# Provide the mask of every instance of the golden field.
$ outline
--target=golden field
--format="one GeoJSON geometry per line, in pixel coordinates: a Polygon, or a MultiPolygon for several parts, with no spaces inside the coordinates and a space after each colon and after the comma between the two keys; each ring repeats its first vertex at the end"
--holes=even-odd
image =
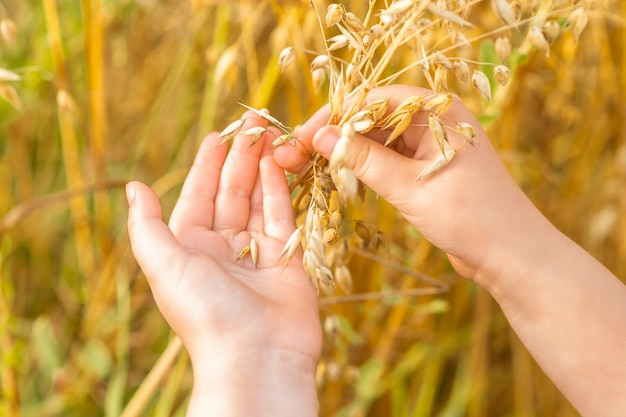
{"type": "MultiPolygon", "coordinates": [[[[182,416],[192,382],[189,361],[156,308],[147,285],[131,253],[126,231],[126,203],[122,186],[132,178],[147,182],[161,196],[166,214],[170,212],[200,139],[211,130],[220,130],[244,112],[238,101],[257,108],[267,108],[289,126],[298,125],[329,99],[316,91],[309,75],[310,52],[324,48],[318,21],[309,2],[265,0],[254,2],[123,0],[0,0],[0,17],[16,25],[0,42],[0,67],[20,76],[18,80],[3,80],[0,116],[0,416],[182,416]],[[276,65],[281,50],[292,45],[298,52],[295,62],[283,72],[276,65]]],[[[346,209],[345,217],[378,228],[389,244],[376,258],[354,251],[349,259],[354,291],[320,296],[322,321],[331,315],[339,321],[339,334],[328,334],[318,374],[320,416],[565,417],[578,415],[537,367],[486,292],[456,275],[445,258],[384,202],[369,194],[346,209]]],[[[520,40],[515,52],[516,65],[506,87],[493,87],[493,101],[486,102],[477,91],[451,79],[451,91],[461,96],[484,124],[512,175],[546,216],[622,279],[626,278],[626,22],[622,2],[558,3],[567,10],[589,5],[589,21],[577,43],[570,30],[563,29],[550,48],[549,57],[524,41],[521,28],[505,32],[520,40]]],[[[493,62],[496,33],[476,34],[469,53],[477,60],[493,62]]],[[[486,27],[499,27],[489,2],[476,1],[470,18],[486,27]]],[[[352,0],[343,3],[358,16],[366,14],[368,2],[352,0]]],[[[405,73],[398,81],[428,86],[419,74],[405,73]]],[[[415,57],[409,52],[395,58],[404,65],[415,57]]]]}

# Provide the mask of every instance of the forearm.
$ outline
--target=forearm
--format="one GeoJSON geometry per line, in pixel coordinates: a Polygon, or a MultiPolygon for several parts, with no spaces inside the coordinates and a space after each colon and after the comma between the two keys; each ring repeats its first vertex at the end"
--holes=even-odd
{"type": "Polygon", "coordinates": [[[497,250],[488,267],[476,277],[477,282],[486,287],[497,301],[516,332],[538,363],[575,407],[586,417],[599,417],[622,416],[626,407],[626,286],[591,256],[566,237],[539,215],[534,215],[522,226],[524,230],[511,230],[512,239],[497,250]]]}
{"type": "Polygon", "coordinates": [[[204,416],[243,417],[255,417],[266,416],[270,417],[293,416],[311,417],[317,415],[317,399],[315,379],[315,359],[286,351],[277,350],[260,352],[252,350],[243,354],[233,355],[224,355],[208,357],[194,363],[194,387],[187,414],[188,417],[204,416]]]}

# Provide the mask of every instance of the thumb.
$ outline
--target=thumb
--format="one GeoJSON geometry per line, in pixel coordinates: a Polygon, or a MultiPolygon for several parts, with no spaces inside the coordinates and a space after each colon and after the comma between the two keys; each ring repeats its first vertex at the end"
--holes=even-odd
{"type": "Polygon", "coordinates": [[[177,267],[178,262],[186,258],[186,253],[178,243],[172,232],[162,219],[162,210],[158,198],[148,186],[140,182],[133,181],[126,185],[126,194],[129,205],[128,218],[128,229],[132,250],[152,289],[158,291],[162,281],[166,281],[163,272],[177,267]]]}
{"type": "MultiPolygon", "coordinates": [[[[355,133],[350,150],[350,154],[345,165],[354,172],[355,176],[382,197],[392,204],[397,206],[402,204],[406,199],[407,191],[415,188],[414,181],[427,162],[412,159],[402,155],[391,149],[359,133],[355,133]]],[[[329,159],[340,135],[340,128],[336,126],[325,126],[317,132],[313,139],[313,145],[316,151],[329,159]]]]}

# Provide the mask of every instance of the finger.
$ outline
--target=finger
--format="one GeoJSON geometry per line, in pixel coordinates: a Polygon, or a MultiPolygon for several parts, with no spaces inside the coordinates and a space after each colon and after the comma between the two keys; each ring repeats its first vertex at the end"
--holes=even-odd
{"type": "MultiPolygon", "coordinates": [[[[214,222],[213,227],[215,231],[232,229],[240,231],[245,229],[248,223],[250,214],[250,198],[257,178],[260,155],[264,141],[264,136],[258,143],[251,145],[251,136],[243,135],[237,135],[234,140],[221,172],[217,194],[215,200],[214,222]]],[[[242,131],[255,126],[266,126],[267,122],[259,116],[248,110],[243,116],[245,120],[242,131]]]]}
{"type": "Polygon", "coordinates": [[[173,211],[170,221],[170,227],[179,238],[187,230],[195,228],[212,229],[213,225],[214,207],[221,171],[227,152],[227,146],[218,146],[217,133],[212,133],[203,140],[195,159],[183,186],[179,199],[173,211]]]}
{"type": "Polygon", "coordinates": [[[167,276],[176,275],[181,265],[185,263],[188,255],[182,248],[171,231],[162,219],[162,211],[160,203],[157,197],[148,186],[139,182],[132,182],[127,185],[126,191],[129,203],[128,220],[128,229],[132,250],[151,287],[155,293],[164,293],[168,282],[167,276]]]}
{"type": "MultiPolygon", "coordinates": [[[[250,214],[248,224],[246,228],[247,230],[262,233],[264,232],[264,225],[265,221],[264,216],[264,193],[261,179],[261,175],[257,175],[257,179],[250,198],[250,214]]],[[[277,128],[269,127],[263,139],[263,148],[260,155],[261,160],[266,156],[272,154],[272,142],[274,138],[278,137],[281,133],[277,128]]],[[[259,173],[261,173],[259,163],[259,173]]]]}
{"type": "MultiPolygon", "coordinates": [[[[354,137],[350,149],[350,153],[346,166],[351,169],[357,177],[382,197],[398,208],[406,201],[406,190],[410,187],[415,187],[414,181],[422,170],[423,170],[430,161],[418,160],[401,155],[394,150],[386,147],[379,143],[357,133],[354,137]]],[[[315,136],[313,142],[315,149],[326,158],[330,157],[340,134],[340,128],[332,125],[319,130],[315,136]]]]}
{"type": "Polygon", "coordinates": [[[257,176],[255,184],[250,197],[250,211],[248,223],[245,229],[249,231],[257,232],[262,233],[264,228],[263,207],[263,194],[260,175],[257,176]]]}
{"type": "MultiPolygon", "coordinates": [[[[335,124],[339,120],[330,120],[331,116],[331,108],[327,105],[319,110],[298,129],[297,134],[298,140],[296,144],[291,143],[285,144],[277,148],[274,152],[274,158],[277,164],[284,169],[293,172],[299,172],[310,158],[314,149],[312,144],[314,136],[318,130],[330,123],[335,124]]],[[[419,87],[398,85],[391,85],[378,88],[372,90],[365,99],[363,105],[376,100],[389,99],[389,105],[388,114],[392,111],[409,96],[430,95],[432,91],[419,87]]],[[[378,138],[373,135],[371,137],[384,143],[385,135],[378,135],[378,138]]]]}
{"type": "Polygon", "coordinates": [[[312,144],[312,140],[317,130],[322,127],[328,124],[331,115],[329,106],[324,106],[312,116],[301,126],[296,131],[296,139],[291,141],[276,148],[273,153],[276,163],[282,168],[291,172],[298,172],[310,158],[314,150],[312,144]]]}
{"type": "Polygon", "coordinates": [[[271,155],[265,155],[260,162],[260,172],[263,196],[264,231],[266,235],[283,241],[286,241],[295,229],[295,220],[291,197],[284,172],[274,161],[271,155]]]}

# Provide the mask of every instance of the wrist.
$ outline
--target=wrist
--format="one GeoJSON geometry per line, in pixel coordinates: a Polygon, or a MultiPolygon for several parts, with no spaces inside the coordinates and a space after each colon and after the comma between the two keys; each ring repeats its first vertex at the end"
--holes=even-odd
{"type": "Polygon", "coordinates": [[[188,411],[188,416],[220,415],[225,417],[238,416],[252,417],[257,416],[317,416],[317,398],[315,378],[315,369],[317,365],[317,359],[305,354],[282,349],[260,349],[252,348],[246,351],[234,353],[230,352],[222,355],[211,353],[202,359],[192,360],[194,372],[194,387],[188,411]]]}
{"type": "Polygon", "coordinates": [[[508,227],[501,227],[498,232],[497,237],[492,240],[480,266],[476,270],[474,281],[484,288],[500,303],[504,301],[507,296],[513,292],[519,293],[524,284],[535,285],[532,278],[540,276],[539,271],[551,256],[549,252],[558,249],[564,237],[528,200],[526,207],[517,211],[517,215],[506,223],[508,227]]]}

